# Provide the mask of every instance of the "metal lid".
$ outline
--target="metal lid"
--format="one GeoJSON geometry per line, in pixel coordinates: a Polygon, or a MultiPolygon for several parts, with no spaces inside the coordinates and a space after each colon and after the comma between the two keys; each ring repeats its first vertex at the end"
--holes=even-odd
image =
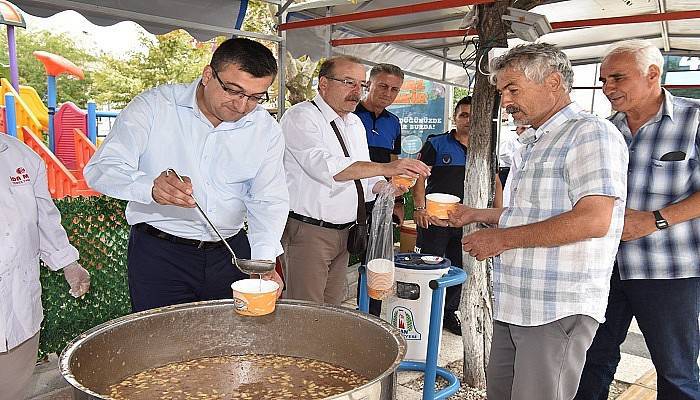
{"type": "Polygon", "coordinates": [[[424,271],[444,269],[451,266],[451,261],[448,259],[443,257],[441,261],[435,264],[428,264],[420,258],[424,256],[429,256],[429,254],[407,253],[400,253],[394,256],[395,266],[398,268],[417,270],[426,270],[424,271]]]}

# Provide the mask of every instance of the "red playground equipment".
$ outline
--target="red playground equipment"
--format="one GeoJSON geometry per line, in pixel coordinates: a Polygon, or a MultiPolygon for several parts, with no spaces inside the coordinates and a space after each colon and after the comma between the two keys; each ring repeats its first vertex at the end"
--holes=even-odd
{"type": "Polygon", "coordinates": [[[41,100],[34,89],[30,87],[21,87],[19,95],[6,79],[0,79],[0,131],[17,137],[41,156],[47,166],[49,189],[53,198],[58,199],[68,196],[72,197],[100,195],[87,186],[82,173],[84,167],[96,150],[95,145],[87,138],[87,112],[70,102],[65,103],[55,112],[55,77],[62,74],[67,74],[82,80],[84,71],[68,60],[58,55],[36,50],[35,57],[44,64],[49,79],[48,90],[48,108],[41,100]],[[48,133],[49,141],[48,146],[42,139],[44,132],[48,133]]]}

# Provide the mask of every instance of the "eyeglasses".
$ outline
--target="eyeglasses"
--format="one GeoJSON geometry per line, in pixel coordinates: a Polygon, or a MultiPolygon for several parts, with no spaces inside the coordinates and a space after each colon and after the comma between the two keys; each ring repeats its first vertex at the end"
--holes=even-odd
{"type": "Polygon", "coordinates": [[[269,96],[266,91],[262,96],[256,95],[248,95],[243,91],[237,90],[227,87],[218,75],[218,74],[212,66],[212,71],[214,76],[217,80],[222,88],[226,93],[230,97],[234,99],[240,100],[246,98],[247,102],[251,102],[261,104],[269,101],[269,96]]]}
{"type": "Polygon", "coordinates": [[[365,91],[368,89],[368,85],[366,81],[361,81],[359,82],[353,79],[340,79],[333,77],[329,76],[325,76],[325,78],[339,82],[343,83],[346,87],[350,88],[354,88],[358,86],[358,84],[361,88],[361,90],[365,91]]]}

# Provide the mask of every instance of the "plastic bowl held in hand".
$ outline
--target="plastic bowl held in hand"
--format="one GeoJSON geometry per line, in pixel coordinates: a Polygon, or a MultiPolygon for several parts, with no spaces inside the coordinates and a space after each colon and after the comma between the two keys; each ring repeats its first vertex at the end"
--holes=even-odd
{"type": "Polygon", "coordinates": [[[276,282],[271,280],[253,279],[245,279],[234,282],[231,286],[233,293],[235,308],[236,312],[242,315],[255,316],[259,316],[269,314],[274,311],[277,298],[277,291],[280,285],[276,282]]]}
{"type": "Polygon", "coordinates": [[[440,219],[448,219],[448,211],[455,210],[457,205],[460,201],[458,197],[453,195],[441,193],[431,193],[426,196],[426,210],[428,215],[436,217],[440,219]]]}
{"type": "Polygon", "coordinates": [[[394,286],[394,264],[393,260],[377,258],[368,262],[367,267],[367,277],[368,295],[373,298],[378,300],[382,300],[388,297],[394,286]]]}
{"type": "Polygon", "coordinates": [[[391,178],[391,182],[395,185],[398,186],[402,186],[408,189],[414,186],[416,182],[417,178],[416,176],[403,175],[399,175],[391,178]]]}

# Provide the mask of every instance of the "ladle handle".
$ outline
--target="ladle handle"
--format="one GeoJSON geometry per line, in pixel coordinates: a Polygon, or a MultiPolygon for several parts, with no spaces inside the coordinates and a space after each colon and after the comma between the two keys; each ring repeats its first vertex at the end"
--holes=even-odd
{"type": "MultiPolygon", "coordinates": [[[[237,262],[237,258],[233,250],[225,239],[200,206],[197,201],[193,194],[191,196],[195,202],[195,206],[211,228],[212,228],[228,250],[231,254],[237,267],[238,267],[237,262]]],[[[180,175],[173,169],[166,169],[166,176],[168,172],[172,172],[180,181],[184,183],[184,181],[180,175]]]]}

